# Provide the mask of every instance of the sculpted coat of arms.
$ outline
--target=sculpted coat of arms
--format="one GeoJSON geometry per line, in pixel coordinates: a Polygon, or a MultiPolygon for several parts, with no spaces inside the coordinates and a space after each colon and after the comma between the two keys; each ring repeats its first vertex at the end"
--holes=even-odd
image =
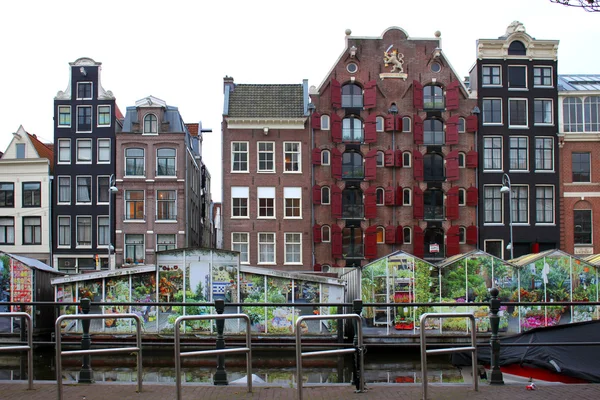
{"type": "Polygon", "coordinates": [[[391,46],[384,52],[383,62],[384,61],[386,67],[392,65],[391,73],[403,73],[403,67],[404,59],[403,61],[404,55],[397,50],[392,50],[390,53],[391,46]]]}

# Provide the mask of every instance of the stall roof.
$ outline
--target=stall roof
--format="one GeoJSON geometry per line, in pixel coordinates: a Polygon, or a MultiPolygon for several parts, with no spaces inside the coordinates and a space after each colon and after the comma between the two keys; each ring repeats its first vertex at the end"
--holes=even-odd
{"type": "Polygon", "coordinates": [[[343,280],[339,279],[325,276],[315,275],[308,274],[300,272],[295,273],[276,270],[267,269],[262,267],[256,267],[241,265],[240,268],[240,272],[249,273],[260,275],[301,280],[305,281],[323,283],[335,285],[344,285],[347,283],[343,280]]]}
{"type": "Polygon", "coordinates": [[[156,265],[146,265],[144,266],[118,269],[116,270],[107,270],[81,274],[73,275],[68,275],[64,277],[60,278],[56,278],[51,280],[51,284],[58,284],[91,280],[101,279],[111,277],[130,275],[141,273],[156,271],[156,265]]]}
{"type": "Polygon", "coordinates": [[[424,260],[409,253],[401,250],[398,250],[387,255],[379,258],[369,263],[362,267],[362,269],[363,269],[384,259],[388,258],[392,258],[396,256],[402,256],[411,257],[424,263],[428,264],[432,266],[436,265],[428,261],[424,260]]]}
{"type": "Polygon", "coordinates": [[[516,266],[509,261],[501,259],[486,252],[481,250],[475,250],[462,254],[458,254],[445,259],[437,264],[435,265],[439,268],[444,268],[456,262],[466,258],[481,257],[491,257],[499,262],[513,266],[516,266]]]}
{"type": "Polygon", "coordinates": [[[38,260],[27,257],[12,254],[8,253],[3,253],[8,256],[19,261],[24,264],[32,268],[56,274],[65,275],[65,273],[57,270],[46,264],[38,260]]]}
{"type": "Polygon", "coordinates": [[[594,266],[600,266],[600,254],[595,254],[587,257],[584,257],[583,260],[589,263],[594,266]]]}
{"type": "Polygon", "coordinates": [[[593,266],[594,265],[583,259],[570,254],[558,249],[548,250],[538,253],[527,254],[509,261],[509,263],[513,264],[514,266],[521,267],[528,265],[542,258],[547,257],[554,257],[559,256],[573,258],[580,261],[593,266]]]}

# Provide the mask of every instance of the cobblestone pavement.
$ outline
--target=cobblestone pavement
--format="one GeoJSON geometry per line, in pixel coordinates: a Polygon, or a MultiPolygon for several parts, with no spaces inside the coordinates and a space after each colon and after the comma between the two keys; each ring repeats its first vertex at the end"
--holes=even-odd
{"type": "MultiPolygon", "coordinates": [[[[469,385],[453,385],[431,384],[428,390],[430,400],[499,400],[503,399],[518,400],[522,399],[533,400],[600,400],[600,384],[565,385],[561,384],[539,384],[534,392],[526,389],[524,384],[509,384],[501,386],[490,386],[484,383],[480,387],[479,392],[474,392],[469,385]]],[[[63,400],[124,400],[128,399],[147,400],[168,400],[177,398],[174,384],[144,384],[142,393],[136,393],[136,384],[97,383],[89,385],[65,384],[63,388],[63,400]]],[[[417,400],[422,398],[421,386],[408,384],[399,385],[379,384],[371,384],[365,393],[355,393],[352,385],[336,385],[323,386],[309,385],[304,388],[303,399],[310,400],[359,400],[363,399],[374,400],[406,399],[417,400]]],[[[184,384],[182,394],[183,400],[248,399],[257,400],[296,399],[297,392],[294,387],[254,386],[253,393],[248,393],[245,386],[235,386],[217,387],[210,385],[184,384]]],[[[57,399],[57,387],[55,383],[46,381],[34,382],[34,391],[27,390],[27,384],[0,381],[0,400],[49,400],[57,399]]]]}

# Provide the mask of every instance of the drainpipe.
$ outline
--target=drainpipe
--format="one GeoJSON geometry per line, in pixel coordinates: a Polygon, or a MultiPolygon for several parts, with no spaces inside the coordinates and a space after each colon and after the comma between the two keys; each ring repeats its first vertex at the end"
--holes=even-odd
{"type": "MultiPolygon", "coordinates": [[[[392,146],[392,153],[394,164],[392,171],[393,177],[392,176],[393,182],[392,188],[396,192],[395,195],[397,195],[397,191],[396,188],[397,184],[396,179],[396,170],[397,166],[395,164],[396,157],[395,154],[395,144],[396,124],[396,120],[398,112],[398,108],[394,102],[388,111],[393,117],[393,123],[392,146]]],[[[392,226],[396,227],[396,206],[397,200],[394,195],[393,213],[392,218],[392,226]]],[[[396,250],[395,239],[392,247],[392,251],[396,250]]]]}
{"type": "MultiPolygon", "coordinates": [[[[311,159],[312,157],[312,151],[314,148],[314,130],[312,124],[312,115],[316,107],[311,101],[307,106],[309,115],[308,119],[309,125],[309,129],[311,141],[311,159]]],[[[315,183],[314,172],[315,174],[315,168],[314,163],[310,159],[311,167],[311,179],[310,194],[309,198],[312,197],[312,189],[315,183]]],[[[313,229],[315,225],[315,216],[314,203],[315,202],[311,201],[311,229],[313,229]]],[[[312,248],[312,259],[313,271],[316,264],[315,247],[314,239],[311,244],[312,248]]]]}

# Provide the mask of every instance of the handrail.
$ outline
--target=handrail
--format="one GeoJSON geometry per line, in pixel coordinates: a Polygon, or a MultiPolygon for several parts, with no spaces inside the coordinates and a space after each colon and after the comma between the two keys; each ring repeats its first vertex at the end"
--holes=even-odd
{"type": "Polygon", "coordinates": [[[175,360],[176,382],[176,399],[181,400],[181,358],[185,357],[205,355],[234,354],[239,353],[246,353],[247,371],[247,378],[248,392],[252,394],[252,363],[251,340],[251,321],[247,314],[207,314],[205,315],[195,315],[181,316],[176,319],[174,323],[175,331],[175,360]],[[180,325],[182,321],[197,320],[207,320],[210,319],[218,320],[233,319],[243,319],[246,323],[246,347],[240,348],[226,349],[206,350],[183,352],[180,351],[180,325]]]}
{"type": "Polygon", "coordinates": [[[297,319],[295,328],[296,344],[297,384],[297,399],[302,400],[302,357],[315,357],[324,355],[343,354],[350,354],[355,353],[358,349],[359,355],[359,377],[354,377],[359,380],[359,388],[358,392],[364,392],[364,360],[362,322],[360,315],[356,314],[332,314],[330,315],[312,315],[302,316],[297,319]],[[339,320],[346,319],[352,319],[357,320],[356,328],[358,341],[357,348],[350,348],[318,351],[301,353],[301,334],[302,330],[301,326],[302,322],[309,320],[330,320],[335,319],[339,320]]]}
{"type": "MultiPolygon", "coordinates": [[[[28,370],[28,390],[33,390],[33,331],[32,316],[25,312],[0,312],[0,317],[7,317],[11,318],[11,324],[12,322],[12,318],[24,318],[26,322],[27,328],[27,346],[20,345],[16,346],[6,346],[0,347],[0,352],[22,351],[26,350],[28,354],[27,356],[28,370]]],[[[22,331],[23,327],[20,328],[22,331]]]]}
{"type": "Polygon", "coordinates": [[[443,354],[461,352],[471,352],[472,361],[473,389],[478,392],[477,354],[476,331],[476,327],[475,318],[473,313],[425,313],[420,318],[420,334],[422,385],[423,400],[427,400],[427,389],[428,385],[427,372],[427,354],[443,354]],[[463,317],[471,319],[471,347],[459,347],[440,349],[426,350],[426,337],[425,320],[429,318],[463,318],[463,317]]]}
{"type": "Polygon", "coordinates": [[[143,378],[141,344],[141,328],[142,322],[139,315],[131,313],[115,313],[113,314],[86,314],[64,315],[58,317],[55,323],[56,351],[56,369],[57,391],[58,400],[62,400],[63,391],[62,382],[62,355],[108,354],[109,353],[126,353],[137,352],[137,378],[138,382],[137,389],[138,394],[142,392],[142,382],[143,378]],[[61,324],[63,320],[68,320],[79,319],[83,320],[102,319],[117,319],[120,318],[130,318],[136,320],[136,347],[96,349],[92,349],[67,351],[61,351],[61,324]]]}

